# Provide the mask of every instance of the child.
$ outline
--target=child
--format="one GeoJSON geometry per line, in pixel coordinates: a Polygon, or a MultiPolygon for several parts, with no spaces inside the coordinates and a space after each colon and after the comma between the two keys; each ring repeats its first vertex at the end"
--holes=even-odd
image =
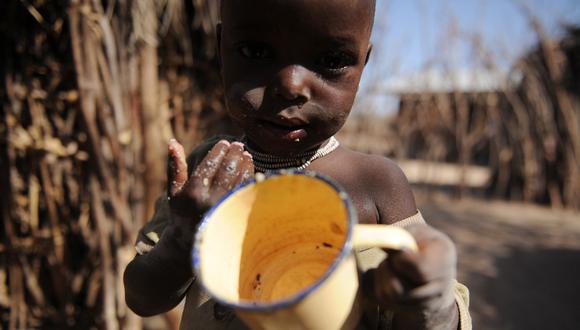
{"type": "Polygon", "coordinates": [[[169,311],[187,295],[181,328],[220,329],[244,327],[231,312],[208,299],[195,283],[190,256],[196,224],[202,216],[224,193],[256,172],[285,168],[306,168],[332,178],[347,190],[357,211],[359,223],[377,223],[404,226],[417,240],[420,251],[392,253],[389,258],[365,273],[363,284],[367,301],[380,308],[370,308],[361,322],[361,328],[387,327],[398,329],[466,329],[471,327],[466,307],[466,290],[455,282],[456,253],[452,242],[443,234],[425,224],[417,210],[409,184],[400,169],[389,159],[359,153],[343,148],[333,136],[343,125],[350,112],[364,67],[371,52],[370,37],[373,22],[375,2],[370,0],[221,0],[222,24],[218,27],[219,53],[227,108],[230,116],[245,134],[242,138],[231,137],[211,139],[195,150],[187,161],[182,146],[173,139],[169,143],[168,197],[158,201],[154,219],[142,229],[136,248],[139,253],[125,271],[126,302],[131,309],[143,317],[169,311]]]}

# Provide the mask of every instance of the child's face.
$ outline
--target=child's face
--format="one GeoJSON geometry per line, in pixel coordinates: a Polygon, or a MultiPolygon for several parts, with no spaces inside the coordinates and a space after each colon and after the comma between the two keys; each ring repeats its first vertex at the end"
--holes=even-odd
{"type": "Polygon", "coordinates": [[[222,12],[222,27],[220,47],[220,54],[227,107],[232,118],[242,128],[252,144],[266,152],[282,155],[306,150],[319,144],[335,134],[343,125],[351,109],[370,47],[369,40],[372,22],[373,0],[225,0],[222,12]]]}

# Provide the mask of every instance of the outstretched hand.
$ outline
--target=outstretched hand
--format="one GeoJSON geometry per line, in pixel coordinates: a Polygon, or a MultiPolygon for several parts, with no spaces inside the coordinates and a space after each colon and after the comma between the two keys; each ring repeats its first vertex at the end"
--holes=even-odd
{"type": "Polygon", "coordinates": [[[175,220],[192,232],[203,214],[212,206],[228,191],[240,183],[254,176],[254,169],[251,155],[244,150],[244,145],[239,142],[231,143],[225,140],[219,141],[208,153],[195,169],[189,177],[188,170],[183,146],[174,139],[169,141],[168,180],[168,186],[167,191],[171,212],[175,220]]]}

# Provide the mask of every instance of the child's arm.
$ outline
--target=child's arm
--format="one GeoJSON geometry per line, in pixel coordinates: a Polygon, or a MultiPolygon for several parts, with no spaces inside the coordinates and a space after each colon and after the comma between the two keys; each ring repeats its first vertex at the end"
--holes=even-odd
{"type": "Polygon", "coordinates": [[[254,174],[251,156],[243,150],[243,144],[220,141],[213,147],[189,177],[183,147],[173,139],[169,146],[168,189],[169,202],[168,223],[155,247],[145,254],[136,256],[126,268],[124,278],[126,301],[129,307],[139,315],[146,316],[158,314],[171,309],[181,301],[193,279],[193,272],[191,262],[191,252],[196,225],[206,210],[210,207],[227,191],[254,174]]]}
{"type": "MultiPolygon", "coordinates": [[[[393,329],[458,329],[458,313],[455,301],[454,282],[456,271],[456,251],[454,245],[446,235],[425,224],[411,225],[406,228],[416,239],[419,249],[417,253],[408,251],[398,252],[390,251],[389,257],[374,270],[368,273],[365,280],[367,287],[371,288],[370,296],[377,301],[382,309],[394,310],[393,329]]],[[[381,177],[371,183],[376,202],[380,223],[390,224],[411,216],[417,213],[414,198],[406,178],[400,169],[392,162],[383,160],[374,161],[372,172],[387,174],[373,177],[381,177]]]]}

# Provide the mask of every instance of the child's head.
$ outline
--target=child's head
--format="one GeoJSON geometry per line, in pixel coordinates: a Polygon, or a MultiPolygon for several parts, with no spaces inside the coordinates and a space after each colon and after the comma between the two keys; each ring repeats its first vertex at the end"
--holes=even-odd
{"type": "Polygon", "coordinates": [[[220,47],[220,55],[227,107],[234,121],[241,127],[252,144],[266,152],[279,155],[296,153],[317,146],[336,133],[343,125],[352,107],[363,69],[371,49],[369,39],[372,28],[375,0],[222,0],[222,21],[220,47]]]}

